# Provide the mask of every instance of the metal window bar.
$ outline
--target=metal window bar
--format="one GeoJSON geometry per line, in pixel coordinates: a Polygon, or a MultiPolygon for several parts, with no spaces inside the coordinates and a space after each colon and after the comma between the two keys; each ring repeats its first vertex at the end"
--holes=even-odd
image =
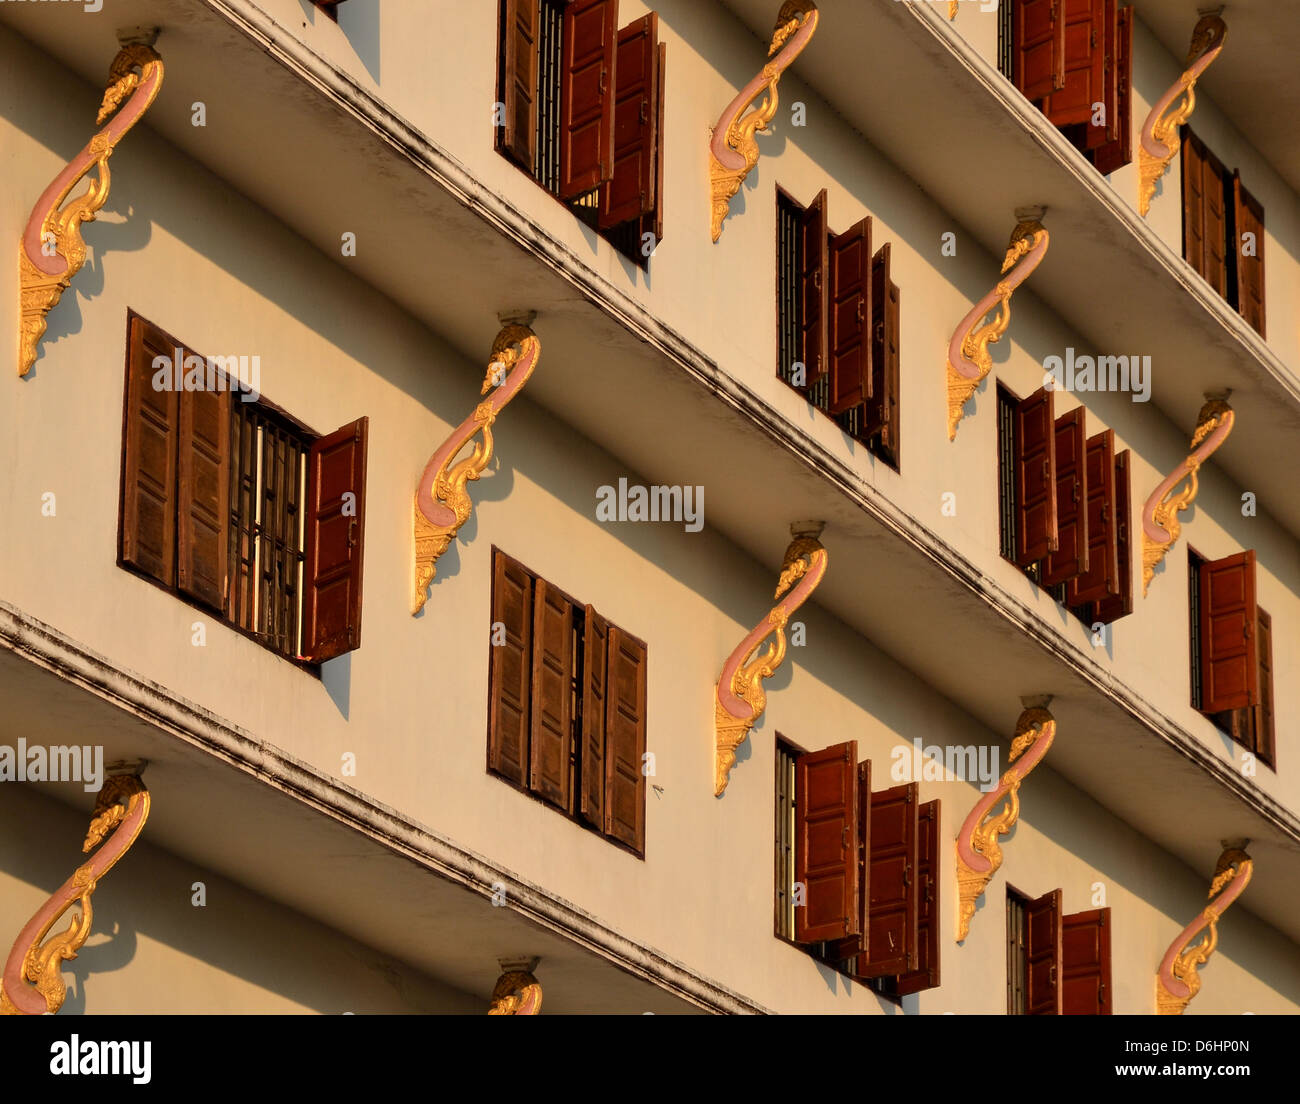
{"type": "Polygon", "coordinates": [[[1203,700],[1201,678],[1201,653],[1202,643],[1200,633],[1200,609],[1201,599],[1199,583],[1199,569],[1203,561],[1193,553],[1189,552],[1188,560],[1189,614],[1189,646],[1191,703],[1193,708],[1200,709],[1203,700]]]}
{"type": "Polygon", "coordinates": [[[1014,65],[1015,44],[1014,37],[1014,17],[1015,1],[1006,0],[998,6],[998,39],[997,44],[999,72],[1010,81],[1015,80],[1014,65]]]}
{"type": "Polygon", "coordinates": [[[1015,402],[999,389],[998,396],[999,501],[999,514],[1002,557],[1014,563],[1016,559],[1016,494],[1014,465],[1015,449],[1015,402]]]}
{"type": "Polygon", "coordinates": [[[1026,899],[1010,892],[1007,899],[1008,952],[1007,957],[1007,973],[1008,1015],[1023,1015],[1027,1013],[1027,959],[1026,926],[1027,922],[1026,899]]]}
{"type": "Polygon", "coordinates": [[[539,57],[537,157],[535,179],[552,194],[558,193],[560,177],[560,153],[563,4],[553,0],[542,0],[540,7],[539,57]]]}
{"type": "Polygon", "coordinates": [[[776,835],[775,846],[776,876],[776,935],[793,941],[795,933],[793,888],[795,879],[794,856],[795,816],[795,757],[782,745],[778,744],[776,758],[776,781],[775,814],[776,835]]]}
{"type": "Polygon", "coordinates": [[[786,384],[791,384],[794,363],[801,358],[799,346],[802,302],[799,293],[799,208],[784,196],[778,195],[778,355],[777,374],[786,384]]]}

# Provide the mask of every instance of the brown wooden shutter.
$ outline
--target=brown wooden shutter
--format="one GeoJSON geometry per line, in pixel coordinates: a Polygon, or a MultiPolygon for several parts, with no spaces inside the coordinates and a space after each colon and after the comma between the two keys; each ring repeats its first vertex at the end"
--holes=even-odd
{"type": "MultiPolygon", "coordinates": [[[[1074,126],[1089,127],[1094,102],[1104,102],[1107,0],[1064,0],[1064,84],[1045,98],[1042,109],[1049,120],[1059,127],[1074,126]]],[[[1109,0],[1112,15],[1114,0],[1109,0]]]]}
{"type": "Polygon", "coordinates": [[[660,94],[657,85],[658,15],[652,12],[618,32],[614,119],[614,164],[612,178],[602,186],[598,225],[603,229],[615,227],[654,211],[657,200],[656,154],[658,135],[660,94]]]}
{"type": "Polygon", "coordinates": [[[532,658],[533,575],[519,563],[494,549],[492,604],[492,620],[504,626],[504,644],[491,646],[488,767],[521,786],[525,784],[530,717],[532,658]]]}
{"type": "Polygon", "coordinates": [[[865,401],[862,436],[867,440],[879,434],[881,452],[897,468],[900,463],[900,302],[899,289],[890,278],[891,246],[886,242],[874,255],[871,266],[872,328],[870,397],[865,401]]]}
{"type": "Polygon", "coordinates": [[[643,855],[645,848],[645,808],[646,786],[643,761],[646,749],[647,649],[644,643],[615,626],[609,626],[609,660],[607,684],[605,832],[643,855]]]}
{"type": "Polygon", "coordinates": [[[129,321],[127,376],[125,394],[121,545],[121,560],[169,587],[175,582],[177,516],[177,479],[180,394],[171,383],[165,390],[153,388],[153,358],[165,357],[171,364],[175,346],[161,331],[134,314],[129,321]]]}
{"type": "Polygon", "coordinates": [[[643,241],[645,233],[652,233],[656,248],[664,239],[665,173],[665,141],[666,59],[667,44],[659,43],[656,55],[656,86],[657,90],[655,160],[655,199],[652,211],[642,216],[639,232],[643,241]]]}
{"type": "Polygon", "coordinates": [[[1109,907],[1092,911],[1067,915],[1062,920],[1061,1012],[1066,1015],[1112,1015],[1111,954],[1111,911],[1109,907]]]}
{"type": "MultiPolygon", "coordinates": [[[[1119,10],[1118,19],[1116,57],[1117,79],[1117,95],[1115,116],[1118,122],[1118,135],[1092,151],[1093,164],[1105,176],[1132,162],[1132,69],[1133,7],[1127,6],[1119,10]]],[[[1111,113],[1108,107],[1108,122],[1111,113]]]]}
{"type": "Polygon", "coordinates": [[[1088,568],[1070,582],[1067,604],[1070,608],[1078,608],[1086,603],[1100,601],[1119,593],[1118,533],[1116,519],[1114,432],[1108,429],[1087,440],[1087,480],[1088,568]]]}
{"type": "Polygon", "coordinates": [[[869,760],[857,764],[857,889],[858,933],[836,942],[827,958],[834,961],[850,961],[850,976],[856,977],[859,965],[865,968],[869,952],[870,910],[870,828],[872,799],[871,788],[871,764],[869,760]]]}
{"type": "Polygon", "coordinates": [[[1262,206],[1242,185],[1239,172],[1233,172],[1233,191],[1235,239],[1231,244],[1233,248],[1239,311],[1246,320],[1261,336],[1265,336],[1264,233],[1264,214],[1262,206]],[[1255,256],[1246,256],[1243,252],[1244,247],[1243,236],[1247,233],[1253,233],[1255,256]]]}
{"type": "Polygon", "coordinates": [[[1259,704],[1255,709],[1254,724],[1255,733],[1254,749],[1258,758],[1276,770],[1275,745],[1274,690],[1271,616],[1260,608],[1258,614],[1259,704]]]}
{"type": "Polygon", "coordinates": [[[865,968],[859,967],[859,975],[865,977],[897,976],[916,969],[918,964],[918,896],[917,892],[919,819],[917,783],[908,783],[872,795],[872,815],[870,837],[870,923],[868,963],[865,968]]]}
{"type": "Polygon", "coordinates": [[[365,523],[365,496],[368,418],[364,417],[313,443],[308,457],[305,583],[303,626],[303,657],[319,664],[361,646],[362,581],[365,523]]]}
{"type": "Polygon", "coordinates": [[[561,591],[539,578],[534,581],[530,736],[529,757],[529,789],[544,800],[567,812],[571,810],[573,734],[574,621],[575,605],[561,591]]]}
{"type": "Polygon", "coordinates": [[[872,395],[871,338],[872,334],[871,293],[871,217],[866,217],[832,241],[829,248],[831,312],[830,316],[831,374],[829,410],[831,414],[841,414],[861,404],[872,395]]]}
{"type": "Polygon", "coordinates": [[[1015,405],[1015,473],[1017,524],[1016,531],[1016,563],[1025,568],[1058,548],[1055,455],[1054,391],[1041,389],[1015,405]]]}
{"type": "Polygon", "coordinates": [[[1222,164],[1190,130],[1185,127],[1183,141],[1184,257],[1222,297],[1227,295],[1226,241],[1227,223],[1225,204],[1226,177],[1222,164]]]}
{"type": "Polygon", "coordinates": [[[564,10],[561,106],[561,148],[560,197],[568,201],[586,193],[612,178],[614,162],[614,92],[618,35],[617,22],[617,0],[573,0],[564,10]]]}
{"type": "Polygon", "coordinates": [[[1199,567],[1202,711],[1209,714],[1259,705],[1258,612],[1256,599],[1255,554],[1252,549],[1220,560],[1202,563],[1199,567]]]}
{"type": "Polygon", "coordinates": [[[901,996],[940,986],[940,877],[939,852],[940,801],[934,800],[920,805],[918,812],[918,917],[917,969],[899,976],[887,986],[894,995],[901,996]]]}
{"type": "Polygon", "coordinates": [[[795,909],[795,941],[803,943],[842,939],[859,933],[860,909],[858,894],[858,831],[857,742],[851,741],[796,758],[795,879],[804,886],[804,906],[795,909]]]}
{"type": "Polygon", "coordinates": [[[225,380],[214,380],[219,390],[186,391],[180,395],[177,564],[179,589],[218,612],[224,611],[227,575],[230,475],[230,393],[225,380]]]}
{"type": "Polygon", "coordinates": [[[1026,1015],[1060,1015],[1062,1011],[1061,963],[1062,959],[1062,891],[1058,889],[1026,904],[1026,974],[1027,980],[1026,1015]]]}
{"type": "Polygon", "coordinates": [[[808,386],[815,384],[829,371],[828,335],[829,303],[828,210],[827,192],[823,189],[803,212],[800,221],[799,264],[800,268],[801,324],[800,358],[805,366],[808,386]]]}
{"type": "Polygon", "coordinates": [[[1015,25],[1014,30],[1015,51],[1014,64],[1015,84],[1029,100],[1038,101],[1065,85],[1065,22],[1061,15],[1059,5],[1064,0],[1022,0],[1014,8],[1015,25]]]}
{"type": "Polygon", "coordinates": [[[1093,621],[1109,624],[1133,612],[1131,517],[1129,450],[1125,450],[1115,458],[1114,474],[1115,486],[1114,511],[1118,556],[1117,594],[1095,603],[1093,615],[1093,621]]]}
{"type": "Polygon", "coordinates": [[[532,175],[535,171],[537,145],[540,8],[539,0],[504,0],[502,11],[502,56],[500,98],[504,106],[504,124],[500,132],[500,146],[532,175]]]}
{"type": "Polygon", "coordinates": [[[1056,499],[1058,548],[1051,552],[1043,569],[1041,581],[1044,586],[1054,586],[1072,579],[1088,569],[1089,555],[1086,414],[1084,407],[1077,407],[1055,420],[1056,499]]]}
{"type": "Polygon", "coordinates": [[[1120,133],[1119,118],[1119,25],[1118,0],[1103,0],[1101,19],[1104,29],[1104,44],[1099,51],[1102,55],[1102,79],[1099,87],[1100,93],[1093,102],[1103,102],[1105,113],[1105,125],[1101,127],[1093,125],[1090,117],[1087,125],[1084,148],[1091,151],[1117,139],[1120,133]]]}
{"type": "Polygon", "coordinates": [[[584,616],[581,772],[579,812],[582,818],[602,831],[604,827],[605,756],[608,665],[609,661],[609,627],[607,621],[596,612],[592,606],[586,605],[584,616]]]}

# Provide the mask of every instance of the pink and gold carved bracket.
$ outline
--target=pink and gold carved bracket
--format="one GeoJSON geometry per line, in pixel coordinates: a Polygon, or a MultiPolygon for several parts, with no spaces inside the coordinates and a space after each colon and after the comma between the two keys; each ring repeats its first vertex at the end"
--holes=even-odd
{"type": "Polygon", "coordinates": [[[426,602],[428,588],[436,573],[436,563],[472,513],[472,503],[467,490],[467,482],[478,479],[492,459],[495,445],[491,427],[504,407],[519,393],[537,366],[541,350],[540,341],[526,325],[511,324],[501,330],[494,343],[481,394],[491,393],[448,437],[428,461],[417,487],[414,504],[415,569],[413,614],[421,612],[426,602]],[[473,452],[457,464],[456,458],[472,440],[473,452]]]}
{"type": "Polygon", "coordinates": [[[723,667],[715,692],[715,796],[721,796],[728,783],[730,771],[736,760],[736,751],[766,708],[766,694],[762,682],[773,675],[784,660],[787,648],[785,629],[791,615],[808,599],[824,577],[827,566],[827,552],[817,539],[807,536],[796,536],[787,550],[775,594],[778,603],[761,623],[750,632],[730,655],[723,667]],[[775,638],[760,655],[755,654],[770,636],[775,638]],[[778,601],[789,591],[785,602],[778,601]]]}
{"type": "Polygon", "coordinates": [[[86,261],[86,249],[79,224],[94,220],[107,200],[110,187],[108,160],[117,144],[154,102],[163,80],[163,63],[151,46],[138,43],[123,47],[110,67],[109,82],[97,119],[98,125],[113,116],[42,193],[28,219],[20,245],[19,266],[20,308],[18,375],[25,375],[35,363],[39,341],[45,332],[47,316],[86,261]],[[98,170],[83,195],[64,206],[71,191],[91,171],[98,170]]]}
{"type": "Polygon", "coordinates": [[[535,976],[529,971],[512,971],[501,974],[492,993],[489,1015],[534,1016],[539,1014],[543,998],[542,988],[535,976]]]}
{"type": "Polygon", "coordinates": [[[1221,916],[1246,888],[1253,873],[1253,861],[1245,851],[1234,847],[1227,847],[1219,858],[1209,893],[1210,902],[1170,945],[1160,964],[1155,981],[1156,1015],[1181,1015],[1200,989],[1199,967],[1206,963],[1217,947],[1218,939],[1217,923],[1221,916]],[[1192,944],[1207,928],[1208,932],[1202,941],[1192,944]]]}
{"type": "Polygon", "coordinates": [[[1167,170],[1178,150],[1178,129],[1190,118],[1195,106],[1195,86],[1200,77],[1222,52],[1228,29],[1217,13],[1201,17],[1194,29],[1185,70],[1174,84],[1153,107],[1141,129],[1139,147],[1139,212],[1144,217],[1148,214],[1157,183],[1167,170]]]}
{"type": "Polygon", "coordinates": [[[1043,260],[1049,245],[1049,234],[1036,218],[1022,219],[1012,233],[1001,271],[1004,277],[991,291],[972,308],[959,324],[950,341],[947,357],[947,406],[949,439],[954,441],[965,405],[991,370],[992,362],[989,346],[1000,340],[1010,324],[1010,301],[1015,290],[1027,279],[1043,260]],[[983,321],[996,306],[998,314],[988,322],[983,321]]]}
{"type": "Polygon", "coordinates": [[[782,75],[808,44],[817,28],[819,13],[813,0],[786,0],[780,9],[769,52],[770,60],[761,71],[730,103],[714,128],[710,143],[711,232],[713,242],[719,240],[731,200],[738,192],[745,178],[758,162],[759,154],[755,133],[768,127],[775,115],[778,105],[778,85],[782,75]],[[763,102],[742,118],[742,112],[762,94],[763,102]]]}
{"type": "Polygon", "coordinates": [[[1202,407],[1191,441],[1192,452],[1149,496],[1142,510],[1143,544],[1143,593],[1145,597],[1156,568],[1179,537],[1181,528],[1176,515],[1192,505],[1198,493],[1198,469],[1224,443],[1235,423],[1235,414],[1224,399],[1211,399],[1202,407]],[[1186,478],[1187,485],[1182,492],[1175,494],[1175,489],[1186,478]]]}
{"type": "Polygon", "coordinates": [[[1044,758],[1055,737],[1057,723],[1046,708],[1032,707],[1024,710],[1018,720],[1008,762],[1015,765],[1004,772],[997,786],[978,801],[966,818],[956,839],[956,865],[959,905],[957,942],[961,942],[967,937],[978,899],[1004,861],[998,837],[1009,833],[1018,821],[1020,809],[1018,791],[1025,778],[1044,758]],[[994,816],[994,807],[1005,798],[1007,804],[994,816]]]}
{"type": "Polygon", "coordinates": [[[80,867],[47,901],[20,932],[8,956],[0,984],[0,1015],[39,1015],[58,1012],[66,997],[66,985],[60,972],[60,962],[75,958],[91,932],[93,916],[90,899],[100,880],[134,844],[149,815],[150,794],[138,776],[118,775],[106,779],[97,799],[83,850],[88,853],[102,843],[106,834],[112,833],[94,857],[80,867]],[[78,903],[82,906],[65,931],[47,940],[48,932],[67,911],[78,903]]]}

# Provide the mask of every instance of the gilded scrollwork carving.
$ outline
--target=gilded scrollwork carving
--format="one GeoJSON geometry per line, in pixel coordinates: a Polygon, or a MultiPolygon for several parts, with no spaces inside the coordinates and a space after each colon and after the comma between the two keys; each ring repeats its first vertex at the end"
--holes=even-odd
{"type": "Polygon", "coordinates": [[[163,62],[151,46],[138,43],[123,47],[111,65],[108,84],[97,119],[102,128],[42,193],[29,216],[20,245],[19,264],[20,309],[18,375],[25,375],[35,363],[39,341],[45,332],[47,316],[86,261],[86,248],[80,229],[82,223],[94,220],[108,198],[110,185],[109,159],[119,141],[144,114],[158,94],[163,78],[163,62]],[[70,193],[86,175],[97,170],[84,193],[64,206],[70,193]]]}
{"type": "Polygon", "coordinates": [[[1219,858],[1209,892],[1210,902],[1170,945],[1158,969],[1155,981],[1156,1011],[1158,1015],[1181,1015],[1200,989],[1201,981],[1198,970],[1210,959],[1218,944],[1218,921],[1226,910],[1244,891],[1253,873],[1253,861],[1245,851],[1234,847],[1227,847],[1219,858]],[[1203,933],[1205,937],[1195,944],[1191,942],[1203,933]]]}
{"type": "Polygon", "coordinates": [[[766,693],[762,682],[772,676],[784,660],[787,647],[785,629],[790,617],[810,596],[824,577],[827,565],[827,552],[817,539],[807,536],[796,536],[787,550],[774,596],[778,603],[760,623],[740,643],[724,664],[715,692],[715,796],[722,796],[736,760],[736,751],[766,708],[766,693]],[[771,641],[761,653],[756,654],[770,636],[771,641]]]}
{"type": "Polygon", "coordinates": [[[1185,70],[1174,84],[1152,108],[1141,129],[1139,145],[1139,212],[1144,217],[1148,214],[1157,183],[1167,170],[1178,150],[1178,130],[1191,116],[1195,106],[1195,86],[1201,75],[1219,56],[1226,40],[1227,30],[1225,23],[1217,14],[1202,16],[1195,27],[1188,53],[1185,70]]]}
{"type": "Polygon", "coordinates": [[[508,971],[501,975],[493,990],[489,1015],[538,1015],[542,1004],[542,988],[537,979],[530,971],[508,971]]]}
{"type": "Polygon", "coordinates": [[[138,776],[120,775],[107,778],[99,793],[83,848],[88,853],[98,847],[98,852],[84,864],[54,893],[21,931],[8,955],[0,985],[0,1015],[37,1015],[59,1012],[67,995],[60,968],[61,961],[74,959],[90,934],[93,918],[91,898],[100,880],[132,846],[148,819],[150,794],[138,776]],[[72,917],[67,929],[47,940],[50,930],[68,910],[79,903],[80,911],[72,917]]]}
{"type": "Polygon", "coordinates": [[[1153,492],[1144,505],[1142,516],[1143,540],[1143,594],[1146,594],[1156,568],[1179,537],[1181,528],[1177,515],[1192,505],[1199,490],[1198,469],[1224,442],[1232,430],[1236,415],[1224,399],[1210,399],[1201,409],[1191,441],[1191,453],[1153,492]],[[1176,489],[1185,479],[1187,483],[1182,491],[1175,493],[1176,489]]]}
{"type": "Polygon", "coordinates": [[[775,116],[778,105],[778,85],[782,75],[804,49],[816,31],[819,13],[813,0],[786,0],[780,9],[769,52],[770,60],[758,75],[736,96],[723,113],[713,131],[710,144],[711,231],[713,242],[719,240],[731,200],[738,192],[745,178],[758,162],[759,154],[755,133],[767,128],[775,116]],[[741,113],[761,95],[765,96],[762,103],[743,117],[741,113]]]}
{"type": "Polygon", "coordinates": [[[965,405],[991,370],[992,360],[988,347],[1002,338],[1010,323],[1010,303],[1013,293],[1041,263],[1049,244],[1049,233],[1036,218],[1021,220],[1012,234],[1002,268],[1003,279],[964,316],[950,340],[947,359],[947,407],[949,440],[955,439],[965,405]],[[997,315],[986,322],[986,316],[997,307],[997,315]]]}
{"type": "Polygon", "coordinates": [[[949,0],[948,9],[948,17],[950,21],[955,19],[958,12],[959,5],[958,0],[949,0]]]}
{"type": "Polygon", "coordinates": [[[457,427],[431,457],[417,485],[414,506],[415,571],[413,613],[418,613],[426,604],[428,588],[436,573],[436,563],[473,512],[466,483],[478,479],[493,458],[494,444],[492,426],[502,409],[519,393],[537,366],[541,350],[540,341],[528,326],[513,324],[502,329],[495,340],[481,393],[491,396],[478,404],[468,418],[457,427]],[[472,440],[474,446],[470,455],[456,463],[456,459],[472,440]]]}
{"type": "Polygon", "coordinates": [[[999,837],[1009,833],[1019,819],[1019,788],[1024,779],[1045,756],[1055,737],[1056,721],[1045,707],[1032,707],[1024,710],[1018,720],[1006,770],[995,788],[978,801],[964,821],[956,841],[956,866],[959,902],[957,942],[967,938],[978,898],[1002,864],[1003,858],[999,837]],[[1005,797],[1007,803],[997,812],[992,811],[1005,797]]]}

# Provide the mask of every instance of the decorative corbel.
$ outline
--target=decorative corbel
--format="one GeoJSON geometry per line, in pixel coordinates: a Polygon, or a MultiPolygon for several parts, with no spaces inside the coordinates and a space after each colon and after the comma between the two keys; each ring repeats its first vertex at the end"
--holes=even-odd
{"type": "Polygon", "coordinates": [[[1254,862],[1242,847],[1226,846],[1217,863],[1209,894],[1210,902],[1170,945],[1162,960],[1155,979],[1156,1015],[1181,1015],[1202,986],[1198,969],[1206,963],[1217,947],[1218,940],[1217,923],[1225,911],[1244,891],[1252,875],[1254,862]],[[1192,945],[1191,941],[1208,929],[1204,940],[1192,945]]]}
{"type": "Polygon", "coordinates": [[[1181,527],[1177,519],[1178,513],[1192,505],[1198,493],[1198,469],[1226,440],[1235,422],[1235,415],[1225,397],[1208,397],[1197,418],[1197,426],[1191,438],[1191,453],[1152,493],[1145,503],[1142,514],[1143,540],[1143,593],[1145,597],[1156,568],[1180,535],[1181,527]],[[1174,494],[1175,488],[1185,479],[1189,482],[1182,492],[1174,494]]]}
{"type": "Polygon", "coordinates": [[[807,600],[823,578],[827,565],[827,552],[818,540],[824,523],[815,522],[791,525],[793,539],[786,552],[775,593],[778,603],[761,623],[743,639],[724,664],[715,692],[715,796],[721,796],[727,786],[730,771],[736,760],[736,750],[765,710],[767,697],[762,683],[779,669],[786,653],[785,627],[791,615],[807,600]],[[770,635],[775,639],[761,655],[754,655],[770,635]],[[785,602],[778,602],[789,591],[785,602]]]}
{"type": "Polygon", "coordinates": [[[949,0],[948,9],[948,17],[950,21],[954,20],[958,12],[959,5],[958,0],[949,0]]]}
{"type": "Polygon", "coordinates": [[[1013,232],[1001,271],[1004,277],[962,320],[950,340],[947,359],[948,439],[954,440],[965,405],[991,370],[992,362],[989,346],[999,341],[1008,328],[1010,320],[1010,301],[1013,293],[1041,263],[1049,245],[1049,235],[1041,223],[1045,208],[1018,209],[1016,214],[1020,221],[1013,232]],[[998,314],[991,320],[980,324],[996,305],[998,314]]]}
{"type": "Polygon", "coordinates": [[[499,413],[519,393],[532,374],[540,358],[540,342],[527,323],[535,316],[528,314],[526,323],[503,318],[505,325],[494,342],[481,393],[492,395],[478,404],[468,418],[453,431],[428,461],[417,487],[414,505],[415,572],[413,614],[420,613],[426,602],[428,588],[436,573],[436,563],[472,513],[472,502],[466,489],[467,481],[478,479],[493,457],[494,443],[491,427],[499,413]],[[470,456],[453,465],[456,458],[473,439],[475,445],[470,456]]]}
{"type": "Polygon", "coordinates": [[[817,27],[819,13],[813,0],[785,0],[780,9],[769,52],[770,60],[761,71],[733,100],[723,113],[712,133],[710,145],[711,223],[712,240],[716,243],[720,237],[731,199],[737,194],[745,178],[758,162],[759,154],[755,132],[766,129],[777,112],[779,79],[809,42],[817,27]],[[766,96],[761,104],[742,119],[740,114],[761,94],[766,96]]]}
{"type": "Polygon", "coordinates": [[[60,968],[61,961],[75,958],[91,932],[93,916],[90,899],[100,880],[132,846],[143,828],[150,809],[150,795],[137,773],[109,776],[100,789],[82,851],[89,852],[104,842],[94,857],[78,868],[21,930],[8,956],[0,984],[0,1015],[39,1015],[59,1012],[67,995],[60,968]],[[65,931],[47,940],[50,929],[73,905],[82,906],[65,931]]]}
{"type": "Polygon", "coordinates": [[[499,963],[503,971],[493,990],[489,1015],[538,1015],[542,1002],[542,989],[533,972],[541,959],[533,957],[519,960],[500,959],[499,963]]]}
{"type": "Polygon", "coordinates": [[[86,249],[79,224],[94,220],[109,196],[110,182],[108,161],[116,145],[154,102],[163,80],[163,62],[151,44],[137,41],[124,45],[110,66],[109,81],[97,118],[98,125],[112,117],[42,193],[28,219],[20,245],[19,268],[20,306],[18,375],[25,375],[36,362],[38,344],[46,329],[48,314],[86,261],[86,249]],[[91,171],[98,170],[85,193],[63,206],[74,187],[91,171]]]}
{"type": "Polygon", "coordinates": [[[1022,699],[1026,707],[1018,719],[1008,762],[1015,765],[1004,772],[996,788],[981,798],[967,816],[956,839],[956,866],[959,902],[957,942],[961,942],[967,937],[978,899],[1002,864],[1003,856],[998,837],[1008,834],[1018,821],[1020,809],[1018,791],[1024,779],[1044,757],[1052,744],[1056,731],[1056,721],[1046,706],[1052,699],[1048,696],[1036,699],[1022,699]],[[1008,803],[994,816],[993,809],[1005,797],[1008,803]]]}
{"type": "Polygon", "coordinates": [[[1178,129],[1191,115],[1195,106],[1195,85],[1202,74],[1220,55],[1226,39],[1227,27],[1216,11],[1202,16],[1194,29],[1186,61],[1186,69],[1175,83],[1153,107],[1141,129],[1139,148],[1139,212],[1144,217],[1148,214],[1157,183],[1167,170],[1179,148],[1178,129]]]}

